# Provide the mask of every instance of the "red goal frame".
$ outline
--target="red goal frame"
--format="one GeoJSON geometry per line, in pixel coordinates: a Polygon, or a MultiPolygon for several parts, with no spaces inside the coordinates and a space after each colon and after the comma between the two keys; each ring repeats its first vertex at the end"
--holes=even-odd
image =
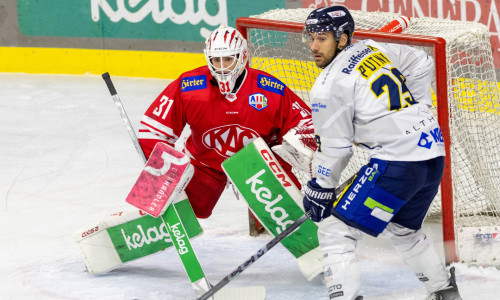
{"type": "MultiPolygon", "coordinates": [[[[446,153],[443,177],[441,183],[441,198],[443,233],[443,238],[445,254],[445,260],[447,264],[458,261],[455,243],[455,236],[453,206],[453,197],[450,148],[451,142],[450,133],[447,82],[446,41],[440,37],[435,37],[381,32],[368,30],[356,29],[354,36],[375,40],[381,42],[395,42],[418,46],[430,47],[434,50],[435,60],[436,89],[438,122],[441,128],[445,142],[445,149],[446,153]]],[[[260,19],[244,17],[241,17],[236,20],[236,29],[247,39],[247,29],[262,29],[298,33],[302,33],[304,24],[292,22],[260,19]]]]}

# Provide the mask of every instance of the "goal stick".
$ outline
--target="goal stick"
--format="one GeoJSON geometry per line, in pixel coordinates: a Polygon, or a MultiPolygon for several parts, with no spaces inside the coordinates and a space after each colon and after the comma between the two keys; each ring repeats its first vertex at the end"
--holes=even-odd
{"type": "MultiPolygon", "coordinates": [[[[261,248],[253,255],[215,285],[208,291],[196,300],[204,300],[208,299],[221,289],[251,265],[257,261],[261,257],[277,244],[278,244],[285,238],[300,226],[311,217],[311,212],[307,210],[307,212],[274,238],[263,247],[261,248]]],[[[356,174],[353,175],[341,185],[335,189],[335,193],[337,197],[353,180],[356,176],[356,174]]]]}
{"type": "MultiPolygon", "coordinates": [[[[167,228],[176,248],[178,254],[184,266],[193,288],[198,295],[208,290],[210,285],[205,275],[197,257],[193,250],[188,235],[184,234],[185,238],[183,241],[188,249],[190,249],[188,257],[185,253],[181,254],[179,251],[177,239],[176,235],[172,233],[170,229],[171,227],[168,221],[167,222],[163,216],[161,218],[167,228]]],[[[120,112],[122,119],[126,126],[133,143],[144,164],[146,164],[147,160],[145,155],[141,148],[136,135],[115,88],[108,72],[102,74],[102,76],[116,105],[120,112]]],[[[185,232],[184,226],[174,205],[168,207],[173,209],[172,213],[168,215],[176,221],[172,222],[175,224],[179,223],[183,232],[185,232]]]]}
{"type": "Polygon", "coordinates": [[[117,93],[113,83],[110,76],[108,72],[101,75],[104,80],[113,99],[113,100],[119,111],[122,119],[126,127],[130,137],[135,147],[137,152],[142,159],[144,164],[146,165],[147,159],[140,146],[136,134],[120,99],[117,93]]]}

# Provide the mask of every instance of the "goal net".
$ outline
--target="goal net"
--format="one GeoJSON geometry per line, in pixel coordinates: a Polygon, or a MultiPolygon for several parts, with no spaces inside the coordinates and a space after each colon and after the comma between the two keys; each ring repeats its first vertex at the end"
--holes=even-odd
{"type": "MultiPolygon", "coordinates": [[[[488,29],[483,24],[428,18],[412,18],[404,34],[381,33],[376,30],[400,16],[392,13],[378,12],[364,12],[351,10],[356,26],[353,42],[368,38],[383,42],[402,43],[425,50],[436,61],[436,73],[433,81],[434,103],[447,146],[447,162],[440,191],[436,197],[427,216],[427,220],[442,221],[447,263],[459,260],[471,264],[495,265],[500,256],[500,236],[496,237],[500,226],[500,154],[498,150],[500,143],[499,95],[492,55],[488,29]]],[[[308,93],[320,71],[314,63],[307,45],[302,42],[302,27],[311,9],[276,9],[263,14],[237,20],[237,28],[248,38],[250,66],[277,76],[309,104],[308,93]]],[[[366,153],[360,149],[355,149],[355,153],[341,180],[347,179],[368,161],[366,153]]],[[[298,174],[302,181],[309,180],[305,174],[298,174]]]]}

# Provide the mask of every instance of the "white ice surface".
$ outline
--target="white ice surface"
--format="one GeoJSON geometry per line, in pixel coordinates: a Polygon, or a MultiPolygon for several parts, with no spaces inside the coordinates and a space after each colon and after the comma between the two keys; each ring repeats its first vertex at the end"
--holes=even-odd
{"type": "MultiPolygon", "coordinates": [[[[101,276],[93,276],[85,272],[83,259],[72,237],[74,231],[97,221],[109,214],[129,208],[124,200],[142,168],[142,164],[101,76],[78,76],[9,74],[0,74],[0,299],[196,299],[179,259],[174,251],[170,250],[132,262],[101,276]]],[[[249,236],[247,210],[243,200],[237,201],[231,190],[226,190],[211,218],[201,221],[205,234],[192,242],[207,276],[212,283],[216,283],[242,263],[271,239],[268,235],[253,238],[249,236]]],[[[367,237],[360,244],[359,252],[363,265],[362,285],[365,300],[398,299],[426,299],[424,289],[384,240],[367,237]]],[[[309,282],[303,278],[291,256],[284,248],[278,245],[228,285],[234,287],[252,285],[264,285],[267,289],[267,300],[327,299],[326,291],[319,278],[309,282]]],[[[167,84],[166,80],[113,77],[119,95],[135,128],[148,105],[167,84]]],[[[500,271],[494,268],[480,268],[456,263],[458,284],[464,299],[500,299],[500,271]]],[[[442,254],[440,225],[436,224],[425,224],[426,232],[431,232],[438,248],[442,254]]]]}

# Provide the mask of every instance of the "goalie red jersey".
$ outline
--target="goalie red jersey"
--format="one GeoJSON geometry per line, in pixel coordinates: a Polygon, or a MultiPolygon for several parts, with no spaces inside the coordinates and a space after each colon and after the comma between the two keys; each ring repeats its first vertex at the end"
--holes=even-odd
{"type": "Polygon", "coordinates": [[[157,142],[161,141],[173,145],[181,134],[185,126],[189,123],[192,134],[186,141],[185,151],[192,159],[192,164],[196,166],[206,166],[222,172],[221,163],[256,138],[260,136],[271,146],[281,143],[284,134],[296,126],[303,126],[312,128],[311,111],[306,104],[278,79],[264,72],[249,68],[240,76],[236,93],[226,96],[221,93],[217,82],[213,79],[208,67],[204,66],[185,73],[172,83],[159,95],[146,112],[141,122],[139,133],[140,144],[148,157],[157,142]]]}

